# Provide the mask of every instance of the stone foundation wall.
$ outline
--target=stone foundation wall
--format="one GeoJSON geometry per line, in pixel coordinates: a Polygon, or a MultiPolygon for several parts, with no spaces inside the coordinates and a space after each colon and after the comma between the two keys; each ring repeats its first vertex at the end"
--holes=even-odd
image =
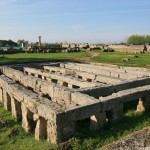
{"type": "Polygon", "coordinates": [[[123,117],[123,108],[125,103],[139,99],[139,103],[137,105],[137,110],[142,111],[150,108],[150,81],[149,70],[138,68],[132,68],[101,66],[97,66],[85,64],[69,63],[61,63],[54,65],[43,65],[40,69],[22,66],[22,71],[8,67],[4,66],[1,68],[0,83],[0,101],[4,106],[6,110],[11,111],[13,116],[15,116],[17,120],[22,120],[22,126],[26,132],[34,131],[36,140],[39,140],[44,137],[44,138],[53,143],[59,143],[68,139],[74,135],[76,123],[79,120],[83,120],[89,118],[90,122],[90,129],[95,130],[103,126],[104,124],[118,120],[123,117]],[[124,78],[121,78],[121,74],[125,74],[124,78]],[[132,71],[136,73],[132,75],[132,71]],[[142,70],[142,73],[139,71],[142,70]]]}
{"type": "MultiPolygon", "coordinates": [[[[115,50],[116,51],[123,52],[136,53],[140,53],[144,51],[144,45],[134,46],[136,45],[131,46],[123,45],[109,45],[108,48],[111,48],[115,50]]],[[[145,50],[149,52],[150,48],[149,50],[149,46],[147,46],[147,50],[145,50]]]]}
{"type": "MultiPolygon", "coordinates": [[[[101,79],[101,76],[107,78],[105,77],[109,77],[111,79],[117,79],[115,80],[119,79],[123,81],[123,80],[127,80],[134,79],[139,77],[148,76],[150,75],[150,73],[148,69],[147,70],[143,68],[137,68],[125,67],[121,67],[113,66],[115,67],[103,66],[97,66],[84,64],[66,63],[68,64],[64,64],[59,67],[63,68],[62,67],[69,69],[73,69],[79,71],[86,72],[98,75],[95,77],[99,78],[100,77],[101,79]]],[[[94,79],[97,80],[99,79],[94,79]]]]}

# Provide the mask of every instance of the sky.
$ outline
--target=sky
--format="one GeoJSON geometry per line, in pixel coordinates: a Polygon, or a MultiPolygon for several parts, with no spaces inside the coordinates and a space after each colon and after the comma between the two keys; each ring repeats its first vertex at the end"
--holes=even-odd
{"type": "Polygon", "coordinates": [[[16,41],[19,39],[24,39],[30,42],[35,42],[38,40],[38,36],[42,36],[42,42],[58,42],[81,43],[85,42],[88,43],[100,43],[125,42],[127,39],[127,37],[133,34],[137,34],[141,35],[150,34],[150,0],[0,0],[0,40],[4,39],[6,40],[10,39],[16,41]]]}

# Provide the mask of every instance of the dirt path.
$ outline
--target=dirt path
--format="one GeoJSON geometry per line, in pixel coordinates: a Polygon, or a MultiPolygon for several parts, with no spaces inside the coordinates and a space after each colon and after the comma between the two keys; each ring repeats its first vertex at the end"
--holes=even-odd
{"type": "Polygon", "coordinates": [[[77,60],[87,62],[94,62],[91,58],[99,56],[101,54],[99,52],[89,51],[87,51],[87,54],[90,56],[86,56],[81,58],[74,58],[77,60]]]}

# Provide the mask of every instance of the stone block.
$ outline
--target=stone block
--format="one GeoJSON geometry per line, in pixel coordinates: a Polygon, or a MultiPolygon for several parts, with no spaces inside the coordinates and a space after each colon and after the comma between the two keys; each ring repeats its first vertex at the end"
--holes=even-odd
{"type": "MultiPolygon", "coordinates": [[[[73,136],[76,122],[89,118],[90,120],[90,126],[91,130],[96,130],[98,129],[108,122],[118,121],[117,120],[123,117],[123,104],[129,101],[133,101],[139,98],[144,98],[142,105],[139,102],[138,108],[139,110],[144,109],[150,109],[150,103],[149,97],[150,87],[150,77],[143,77],[146,75],[150,75],[149,70],[140,70],[140,68],[131,68],[103,65],[95,64],[97,65],[89,64],[67,63],[54,64],[48,63],[43,63],[38,66],[38,63],[36,66],[38,68],[25,67],[23,71],[31,75],[28,75],[22,72],[23,67],[19,66],[14,67],[15,69],[8,67],[1,67],[3,68],[0,75],[0,101],[4,103],[5,109],[11,111],[13,116],[18,120],[22,119],[22,125],[26,132],[35,131],[35,139],[39,140],[43,138],[47,138],[47,140],[57,144],[66,140],[73,136]],[[38,69],[43,66],[47,70],[38,69]]],[[[35,66],[33,64],[28,64],[25,66],[35,66]]]]}

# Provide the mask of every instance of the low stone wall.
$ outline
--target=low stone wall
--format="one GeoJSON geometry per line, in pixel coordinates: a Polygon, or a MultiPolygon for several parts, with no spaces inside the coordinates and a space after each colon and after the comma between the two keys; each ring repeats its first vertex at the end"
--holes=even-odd
{"type": "MultiPolygon", "coordinates": [[[[140,53],[144,51],[144,45],[134,46],[136,45],[131,46],[123,45],[109,45],[108,48],[111,48],[115,50],[116,51],[123,52],[136,53],[140,53]]],[[[148,46],[146,51],[149,51],[149,47],[148,46]]]]}
{"type": "Polygon", "coordinates": [[[28,74],[29,75],[33,75],[33,76],[41,78],[55,83],[58,83],[63,86],[64,85],[65,87],[65,85],[69,88],[77,88],[92,87],[100,85],[101,84],[96,83],[92,82],[94,83],[90,83],[85,81],[81,79],[75,78],[73,78],[69,76],[65,76],[52,73],[50,73],[50,72],[38,69],[30,68],[24,68],[24,72],[28,74]]]}
{"type": "MultiPolygon", "coordinates": [[[[123,117],[123,108],[125,103],[130,101],[134,101],[139,99],[139,103],[137,105],[137,110],[142,111],[150,108],[150,77],[143,77],[149,74],[148,70],[144,70],[139,76],[144,76],[137,79],[133,79],[129,81],[121,80],[116,77],[120,82],[114,81],[113,85],[106,84],[108,81],[105,82],[106,85],[98,83],[97,78],[101,72],[105,71],[108,72],[112,71],[116,71],[116,73],[124,71],[124,67],[120,69],[116,67],[112,68],[104,66],[96,66],[84,64],[60,63],[59,66],[47,66],[43,65],[44,71],[41,67],[41,69],[22,67],[25,72],[8,67],[5,66],[1,67],[0,84],[0,100],[4,105],[5,109],[11,111],[17,120],[21,119],[23,128],[28,132],[33,131],[35,132],[35,138],[38,140],[44,137],[49,141],[53,143],[59,143],[68,139],[73,136],[75,131],[76,121],[80,120],[89,119],[90,121],[90,129],[95,130],[101,127],[106,123],[115,121],[123,117]],[[79,88],[80,89],[64,87],[63,84],[57,83],[53,83],[45,78],[56,79],[60,82],[67,82],[74,85],[79,86],[84,83],[85,85],[79,88]],[[78,79],[79,73],[82,79],[78,79]],[[90,72],[89,69],[95,71],[90,72]],[[93,73],[96,76],[93,78],[93,73]],[[94,79],[89,80],[91,78],[94,79]]],[[[111,80],[115,78],[111,76],[111,72],[107,78],[111,80]]],[[[132,69],[138,73],[139,69],[132,69]]]]}
{"type": "Polygon", "coordinates": [[[147,46],[147,51],[150,52],[150,46],[147,46]]]}
{"type": "Polygon", "coordinates": [[[3,69],[3,74],[12,79],[20,83],[26,87],[31,89],[39,94],[44,95],[48,95],[53,101],[58,103],[61,104],[65,105],[65,107],[69,107],[67,106],[72,105],[70,100],[71,94],[71,93],[68,88],[63,87],[55,84],[48,81],[42,80],[38,78],[34,78],[33,76],[29,76],[20,71],[11,68],[5,67],[3,69]],[[64,100],[65,98],[65,102],[64,100]]]}
{"type": "MultiPolygon", "coordinates": [[[[55,67],[48,66],[44,66],[44,69],[49,71],[52,72],[53,72],[65,75],[69,75],[82,79],[86,81],[92,82],[92,83],[96,81],[97,82],[101,83],[101,85],[104,84],[111,84],[118,83],[123,81],[123,79],[119,79],[115,77],[106,76],[102,75],[100,75],[93,73],[82,71],[74,70],[70,68],[69,69],[65,68],[55,67]]],[[[87,69],[89,69],[88,67],[87,69]]]]}
{"type": "Polygon", "coordinates": [[[0,76],[0,90],[1,96],[0,94],[1,99],[0,99],[3,104],[5,109],[11,111],[13,116],[18,120],[22,119],[22,125],[26,132],[30,131],[35,130],[35,138],[38,140],[43,137],[45,137],[51,141],[56,143],[58,134],[56,133],[56,129],[54,129],[54,126],[56,126],[56,122],[57,112],[58,111],[63,107],[43,97],[40,97],[35,93],[29,90],[28,90],[20,85],[16,84],[15,82],[4,76],[0,76]],[[55,123],[52,126],[51,122],[55,123]]]}
{"type": "Polygon", "coordinates": [[[150,74],[149,70],[146,70],[142,68],[134,68],[136,69],[129,67],[120,67],[114,66],[116,67],[101,66],[97,66],[85,64],[81,64],[75,63],[77,64],[71,63],[66,63],[68,64],[63,64],[59,66],[62,67],[69,69],[81,71],[91,73],[96,74],[96,75],[101,77],[102,76],[111,78],[111,77],[115,79],[116,77],[116,80],[119,79],[123,81],[124,80],[128,80],[133,79],[144,76],[149,76],[150,74]]]}

